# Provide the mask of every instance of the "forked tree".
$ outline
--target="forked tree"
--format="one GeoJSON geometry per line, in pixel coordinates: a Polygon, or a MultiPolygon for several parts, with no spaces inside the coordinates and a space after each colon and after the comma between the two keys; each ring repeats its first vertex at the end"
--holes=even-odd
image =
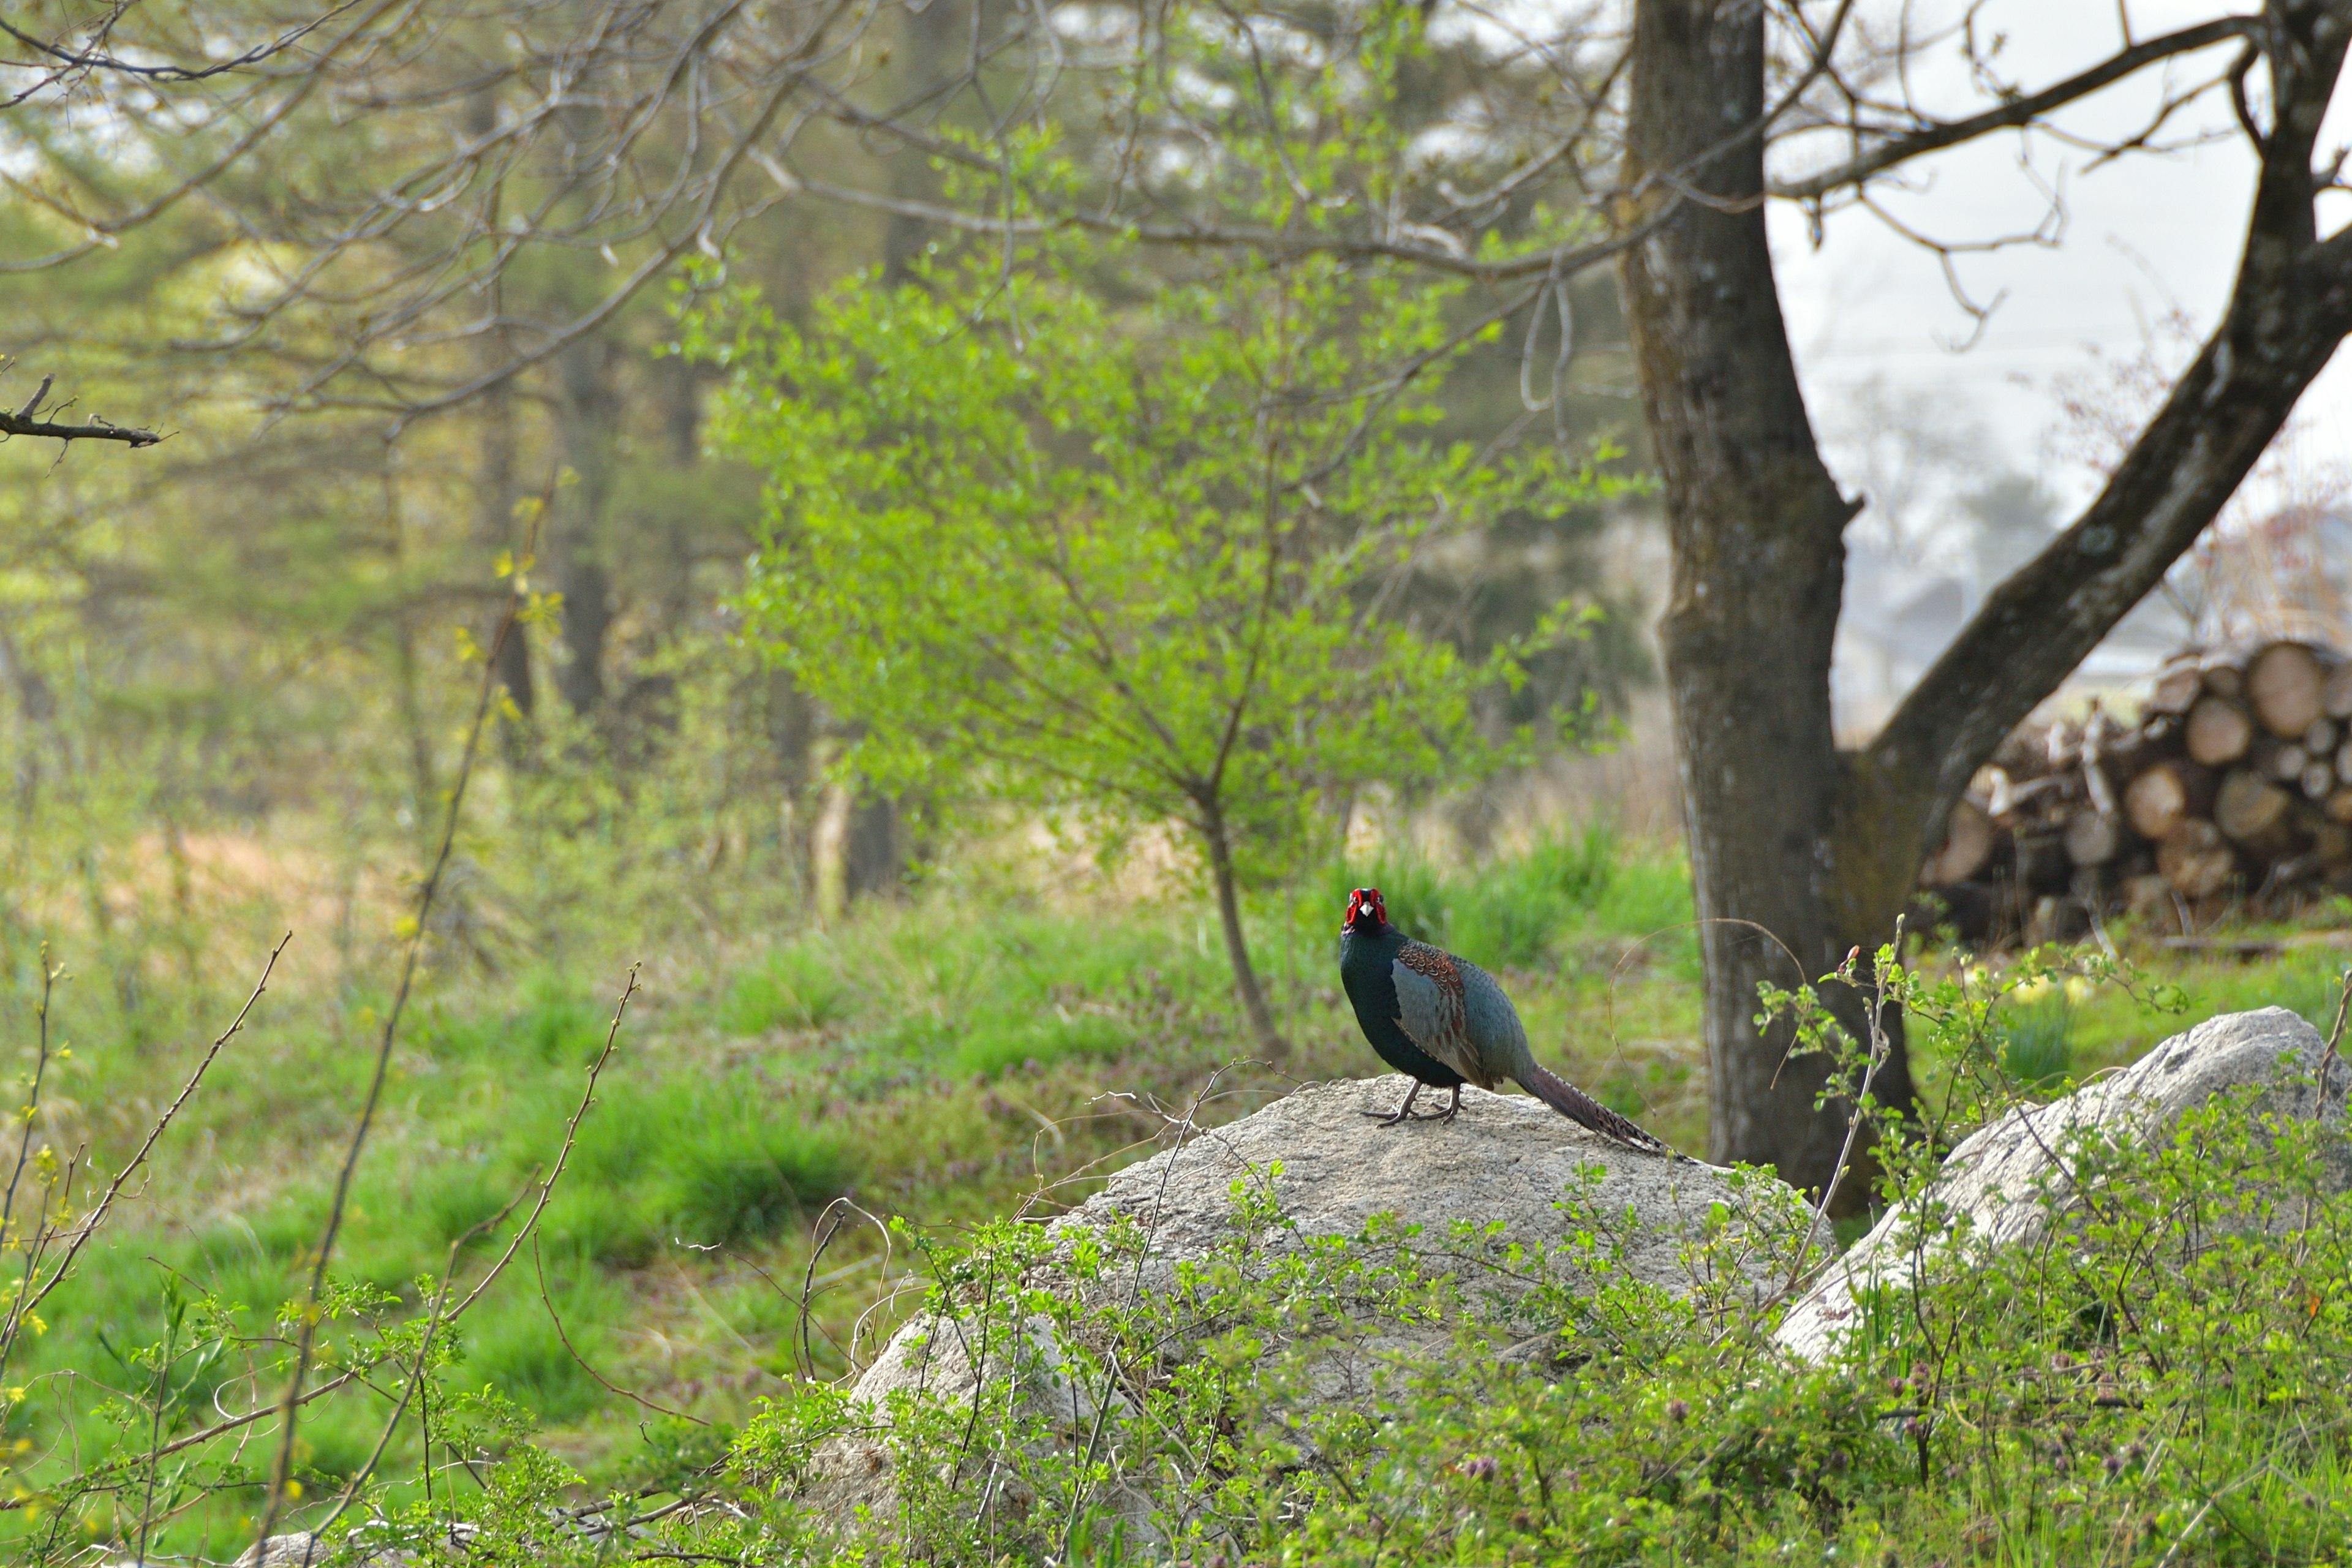
{"type": "MultiPolygon", "coordinates": [[[[1623,253],[1620,279],[1673,542],[1673,584],[1662,629],[1706,961],[1706,1018],[1714,1083],[1710,1145],[1717,1157],[1769,1161],[1799,1182],[1820,1183],[1836,1159],[1842,1113],[1815,1104],[1822,1068],[1782,1069],[1782,1044],[1755,1023],[1757,984],[1786,975],[1786,958],[1740,921],[1763,927],[1819,974],[1852,945],[1887,938],[1950,809],[1997,745],[2153,589],[2218,514],[2352,326],[2352,230],[2321,233],[2317,198],[2340,184],[2343,157],[2317,144],[2352,31],[2352,0],[2284,0],[2133,44],[2061,83],[2008,94],[1966,120],[1931,120],[1845,86],[1834,64],[1844,4],[1816,26],[1799,5],[1768,8],[1738,0],[1641,0],[1634,12],[1622,183],[1641,240],[1623,253]],[[1819,453],[1793,364],[1766,239],[1764,201],[1831,202],[1940,150],[2039,119],[2156,63],[2187,57],[2216,63],[2189,91],[2219,85],[2258,160],[2254,196],[2227,311],[2095,497],[2044,550],[2003,582],[1873,740],[1841,752],[1832,732],[1828,670],[1844,583],[1844,533],[1860,503],[1842,493],[1819,453]],[[1847,156],[1775,179],[1767,144],[1790,121],[1818,125],[1823,89],[1843,100],[1847,156]],[[1776,25],[1804,61],[1780,97],[1768,93],[1776,25]]],[[[1896,1105],[1908,1098],[1908,1073],[1888,1079],[1896,1105]]]]}

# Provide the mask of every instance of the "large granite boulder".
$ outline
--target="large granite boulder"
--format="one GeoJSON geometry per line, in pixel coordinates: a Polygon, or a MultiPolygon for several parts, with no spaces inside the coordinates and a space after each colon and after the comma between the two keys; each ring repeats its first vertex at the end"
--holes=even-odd
{"type": "MultiPolygon", "coordinates": [[[[1119,1172],[1099,1194],[1053,1223],[1057,1232],[1132,1219],[1148,1237],[1148,1250],[1120,1279],[1138,1292],[1168,1289],[1182,1262],[1208,1258],[1235,1230],[1234,1183],[1256,1184],[1280,1211],[1288,1246],[1318,1237],[1359,1236],[1377,1215],[1421,1228],[1414,1251],[1428,1271],[1473,1270],[1478,1261],[1449,1238],[1455,1221],[1501,1225],[1506,1239],[1546,1250],[1564,1241],[1577,1221],[1560,1206],[1573,1186],[1600,1212],[1620,1219],[1621,1266],[1635,1279],[1681,1295],[1700,1288],[1706,1268],[1748,1269],[1734,1283],[1742,1295],[1761,1299],[1776,1288],[1772,1264],[1806,1219],[1801,1197],[1782,1184],[1609,1142],[1528,1098],[1465,1089],[1459,1118],[1380,1127],[1366,1113],[1391,1111],[1405,1095],[1406,1079],[1386,1077],[1308,1085],[1235,1122],[1198,1132],[1175,1148],[1119,1172]],[[1701,1260],[1688,1244],[1727,1225],[1772,1233],[1773,1244],[1710,1249],[1701,1260]]],[[[895,1390],[920,1390],[925,1400],[969,1401],[979,1383],[959,1323],[926,1316],[906,1325],[859,1378],[853,1398],[877,1416],[895,1390]]],[[[880,1431],[830,1441],[818,1454],[808,1500],[843,1521],[863,1505],[887,1515],[893,1464],[880,1431]]],[[[1047,1327],[1034,1324],[1021,1394],[1062,1433],[1097,1429],[1103,1413],[1083,1380],[1069,1377],[1047,1327]]],[[[1448,1331],[1389,1325],[1357,1339],[1318,1383],[1337,1401],[1363,1391],[1367,1357],[1408,1354],[1448,1338],[1448,1331]]],[[[1497,1276],[1478,1270],[1479,1289],[1496,1288],[1497,1276]]]]}
{"type": "MultiPolygon", "coordinates": [[[[1954,1150],[1928,1196],[1940,1228],[1920,1247],[1911,1205],[1898,1206],[1827,1270],[1785,1318],[1778,1331],[1782,1345],[1807,1359],[1825,1359],[1854,1312],[1857,1289],[1908,1282],[1916,1267],[1953,1265],[1957,1237],[1961,1249],[2013,1247],[2040,1241],[2076,1199],[2074,1153],[2087,1140],[2147,1143],[2162,1136],[2189,1110],[2227,1091],[2259,1087],[2258,1106],[2296,1115],[2340,1114],[2352,1073],[2340,1059],[2326,1060],[2325,1041],[2306,1020],[2282,1007],[2214,1017],[2165,1041],[2137,1061],[2049,1104],[2019,1109],[1974,1134],[1954,1150]],[[2325,1060],[2327,1082],[2315,1082],[2325,1060]]],[[[2352,1171],[2336,1173],[2339,1187],[2352,1171]]]]}

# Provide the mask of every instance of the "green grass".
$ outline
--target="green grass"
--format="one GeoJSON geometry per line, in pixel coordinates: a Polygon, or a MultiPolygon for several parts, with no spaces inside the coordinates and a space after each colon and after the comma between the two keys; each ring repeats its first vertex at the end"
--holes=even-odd
{"type": "Polygon", "coordinates": [[[836,966],[836,960],[815,942],[803,940],[739,971],[729,986],[719,1009],[719,1022],[730,1035],[761,1036],[778,1029],[814,1030],[842,1016],[850,998],[849,987],[836,966]]]}
{"type": "MultiPolygon", "coordinates": [[[[653,960],[530,1250],[467,1317],[450,1375],[528,1408],[586,1464],[638,1449],[637,1415],[593,1374],[735,1417],[798,1355],[799,1312],[778,1281],[799,1279],[814,1215],[836,1194],[929,1223],[974,1221],[1129,1146],[1150,1128],[1100,1100],[1112,1089],[1176,1103],[1244,1049],[1213,919],[1192,898],[1125,904],[1097,894],[1046,896],[1003,872],[948,866],[909,903],[871,903],[831,931],[698,938],[653,960]],[[572,1350],[555,1332],[539,1290],[542,1271],[572,1350]]],[[[1593,831],[1446,874],[1418,861],[1334,871],[1313,889],[1253,900],[1251,937],[1294,1051],[1276,1074],[1228,1077],[1242,1094],[1212,1114],[1240,1113],[1295,1077],[1379,1072],[1344,1011],[1331,968],[1339,887],[1378,876],[1398,915],[1506,973],[1548,1053],[1625,1110],[1649,1111],[1690,1086],[1692,1006],[1677,987],[1689,944],[1672,933],[1611,980],[1633,941],[1688,918],[1687,887],[1674,858],[1593,831]]],[[[98,1244],[47,1313],[54,1325],[12,1377],[89,1369],[159,1334],[165,1279],[209,1290],[257,1331],[305,1279],[385,1000],[368,987],[278,984],[157,1158],[158,1205],[135,1212],[98,1244]]],[[[608,1028],[619,973],[575,952],[496,977],[457,965],[431,976],[410,1014],[338,1246],[337,1275],[409,1302],[462,1241],[467,1271],[497,1258],[537,1174],[554,1158],[608,1028]]],[[[68,991],[58,1016],[81,1048],[50,1090],[123,1111],[100,1135],[100,1163],[124,1146],[157,1090],[186,1069],[204,1023],[234,1005],[226,984],[185,994],[151,986],[138,1047],[89,1043],[121,1035],[116,992],[68,991]]],[[[823,1366],[840,1367],[848,1329],[881,1281],[878,1237],[862,1225],[835,1242],[826,1262],[855,1278],[824,1297],[810,1342],[823,1366]]],[[[327,1479],[346,1470],[369,1423],[338,1414],[309,1432],[306,1463],[327,1479]]]]}
{"type": "MultiPolygon", "coordinates": [[[[809,1226],[830,1198],[950,1230],[1004,1213],[1046,1183],[1066,1202],[1160,1129],[1143,1102],[1181,1108],[1213,1071],[1248,1055],[1213,918],[1193,896],[1126,901],[974,863],[947,863],[906,902],[869,902],[830,930],[701,929],[651,945],[589,928],[509,974],[436,965],[409,1017],[338,1249],[337,1273],[406,1302],[471,1231],[463,1269],[478,1273],[500,1253],[534,1178],[554,1158],[605,1035],[626,956],[648,966],[539,1237],[467,1319],[447,1378],[516,1402],[584,1474],[621,1477],[647,1452],[646,1414],[598,1378],[720,1422],[743,1420],[800,1363],[802,1277],[823,1279],[806,1339],[821,1374],[843,1371],[854,1324],[909,1259],[858,1220],[810,1268],[809,1226]],[[540,1293],[542,1274],[572,1348],[556,1333],[540,1293]]],[[[1391,854],[1250,901],[1251,941],[1292,1051],[1276,1068],[1228,1071],[1211,1118],[1241,1114],[1298,1079],[1379,1072],[1337,989],[1333,948],[1346,887],[1376,882],[1401,925],[1459,950],[1505,978],[1541,1058],[1685,1147],[1703,1147],[1706,1111],[1688,878],[1675,852],[1591,828],[1471,865],[1391,854]]],[[[34,1389],[17,1428],[39,1435],[27,1478],[94,1409],[93,1378],[160,1334],[167,1279],[215,1292],[256,1335],[304,1279],[380,1024],[381,994],[310,975],[278,982],[160,1152],[147,1195],[92,1247],[7,1378],[34,1389]]],[[[63,994],[58,1027],[77,1047],[49,1088],[108,1171],[238,999],[225,975],[177,988],[151,965],[136,1029],[102,972],[63,994]]],[[[2012,1071],[2043,1085],[2129,1058],[2180,1026],[2106,991],[2046,999],[2012,1017],[2005,1047],[2012,1071]]],[[[2309,949],[2264,962],[2141,955],[2193,996],[2191,1018],[2277,1001],[2326,1025],[2342,955],[2309,949]]],[[[382,1420],[322,1414],[305,1463],[331,1479],[382,1420]]],[[[234,1519],[215,1511],[178,1527],[173,1549],[236,1552],[234,1519]]],[[[22,1041],[34,972],[19,962],[0,1007],[22,1041]]],[[[419,1455],[398,1445],[385,1462],[405,1475],[419,1455]]]]}
{"type": "Polygon", "coordinates": [[[2062,995],[2019,1007],[2005,1026],[2001,1055],[2003,1068],[2020,1081],[2038,1088],[2066,1076],[2074,1056],[2072,1005],[2062,995]]]}

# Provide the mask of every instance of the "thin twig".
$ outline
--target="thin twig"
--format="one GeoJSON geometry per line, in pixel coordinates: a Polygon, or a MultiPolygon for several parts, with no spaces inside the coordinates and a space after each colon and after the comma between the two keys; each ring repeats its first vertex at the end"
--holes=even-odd
{"type": "MultiPolygon", "coordinates": [[[[1876,1072],[1891,1054],[1891,1044],[1885,1030],[1884,1016],[1888,999],[1885,966],[1876,966],[1873,990],[1866,998],[1871,1009],[1868,1026],[1869,1052],[1839,1156],[1813,1209],[1804,1236],[1796,1253],[1790,1278],[1781,1289],[1783,1297],[1793,1290],[1804,1272],[1808,1256],[1828,1208],[1848,1169],[1865,1115],[1876,1072]]],[[[1905,915],[1896,916],[1891,963],[1900,965],[1905,915]]],[[[1859,947],[1849,957],[1849,964],[1860,956],[1859,947]]]]}
{"type": "MultiPolygon", "coordinates": [[[[443,1276],[425,1316],[425,1326],[409,1375],[368,1459],[352,1474],[330,1513],[312,1529],[305,1547],[302,1568],[307,1568],[320,1539],[351,1505],[382,1460],[411,1401],[418,1395],[436,1333],[463,1250],[478,1237],[494,1232],[509,1216],[530,1189],[528,1184],[499,1211],[474,1225],[451,1242],[443,1276]]],[[[424,1460],[429,1471],[429,1445],[424,1460]]]]}
{"type": "Polygon", "coordinates": [[[535,1236],[532,1240],[534,1272],[541,1302],[563,1348],[589,1376],[610,1393],[630,1400],[644,1408],[657,1415],[705,1426],[710,1425],[705,1418],[662,1405],[639,1394],[614,1384],[601,1373],[571,1342],[553,1302],[545,1278],[539,1240],[535,1236]]]}
{"type": "Polygon", "coordinates": [[[70,399],[46,418],[36,416],[54,381],[53,375],[45,375],[31,398],[20,408],[13,411],[0,407],[0,441],[18,436],[49,438],[69,443],[78,439],[111,440],[137,448],[156,445],[163,439],[163,434],[150,429],[118,426],[99,416],[81,423],[62,422],[58,416],[72,405],[70,399]]]}
{"type": "Polygon", "coordinates": [[[143,1164],[164,1131],[188,1101],[226,1044],[242,1029],[255,1004],[264,994],[277,961],[293,937],[289,930],[271,951],[262,975],[228,1027],[215,1039],[173,1100],[151,1127],[142,1143],[113,1180],[98,1203],[77,1226],[68,1250],[41,1288],[9,1314],[11,1328],[42,1302],[68,1272],[79,1253],[103,1223],[122,1187],[143,1164]]]}
{"type": "Polygon", "coordinates": [[[589,1068],[583,1099],[567,1121],[564,1137],[549,1174],[541,1184],[533,1208],[498,1261],[450,1314],[453,1319],[463,1314],[499,1278],[516,1255],[524,1240],[532,1236],[567,1165],[577,1139],[578,1128],[593,1102],[596,1085],[615,1047],[619,1029],[629,1003],[639,989],[637,979],[642,965],[632,963],[610,1023],[603,1049],[589,1068]]]}

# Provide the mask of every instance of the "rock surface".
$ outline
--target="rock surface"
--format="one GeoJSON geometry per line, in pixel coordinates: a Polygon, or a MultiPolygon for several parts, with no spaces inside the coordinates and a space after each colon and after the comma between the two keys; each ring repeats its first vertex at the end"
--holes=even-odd
{"type": "MultiPolygon", "coordinates": [[[[2146,1141],[2160,1135],[2189,1110],[2220,1093],[2249,1085],[2273,1086],[2284,1076],[2314,1074],[2323,1059],[2326,1041],[2307,1021],[2283,1007],[2217,1016],[2165,1041],[2134,1064],[2049,1104],[2019,1110],[1967,1139],[1949,1155],[1932,1195],[1957,1215],[1967,1215],[1972,1246],[2004,1247],[2038,1241],[2074,1195],[2064,1150],[2087,1131],[2146,1141]]],[[[1912,1212],[1907,1205],[1892,1211],[1796,1304],[1778,1331],[1781,1344],[1808,1359],[1825,1359],[1853,1310],[1856,1287],[1908,1280],[1914,1256],[1905,1236],[1912,1212]]],[[[2340,1059],[2330,1064],[2326,1103],[2339,1112],[2352,1072],[2340,1059]]],[[[2273,1092],[2294,1100],[2276,1108],[2308,1116],[2316,1098],[2308,1087],[2292,1090],[2281,1085],[2273,1092]]]]}
{"type": "MultiPolygon", "coordinates": [[[[1308,1085],[1237,1121],[1200,1132],[1180,1147],[1129,1167],[1055,1226],[1102,1226],[1119,1216],[1135,1219],[1150,1237],[1151,1250],[1136,1278],[1144,1291],[1166,1287],[1179,1263],[1209,1256],[1232,1232],[1235,1180],[1264,1181],[1300,1237],[1357,1235],[1378,1214],[1422,1226],[1421,1257],[1432,1269],[1446,1268],[1445,1236],[1453,1221],[1502,1222],[1507,1239],[1547,1247],[1567,1238],[1571,1220],[1556,1206],[1584,1167],[1602,1167],[1596,1197],[1605,1212],[1633,1214],[1624,1261],[1636,1279],[1683,1294],[1694,1288],[1682,1250],[1717,1215],[1771,1208],[1783,1222],[1801,1199],[1776,1183],[1737,1186],[1729,1171],[1614,1144],[1564,1119],[1532,1099],[1465,1089],[1458,1119],[1379,1127],[1365,1113],[1387,1114],[1402,1100],[1409,1080],[1393,1076],[1308,1085]]],[[[926,1318],[904,1327],[859,1379],[854,1397],[874,1409],[895,1389],[922,1387],[929,1398],[969,1399],[976,1382],[951,1326],[926,1318]]],[[[887,1452],[872,1440],[839,1440],[819,1454],[811,1500],[838,1519],[860,1504],[885,1507],[889,1486],[887,1452]]],[[[1048,1356],[1026,1396],[1066,1431],[1092,1426],[1097,1408],[1048,1356]]],[[[1391,1334],[1381,1347],[1402,1348],[1391,1334]]]]}
{"type": "Polygon", "coordinates": [[[1368,1112],[1385,1116],[1402,1100],[1409,1079],[1395,1076],[1307,1085],[1235,1122],[1201,1132],[1177,1149],[1129,1167],[1058,1224],[1101,1225],[1118,1215],[1135,1219],[1151,1237],[1159,1278],[1170,1276],[1178,1261],[1208,1254],[1231,1230],[1234,1180],[1267,1181],[1282,1212],[1303,1237],[1354,1235],[1376,1214],[1423,1226],[1427,1247],[1455,1219],[1503,1223],[1514,1239],[1551,1244],[1565,1237],[1570,1223],[1556,1206],[1581,1167],[1603,1166],[1601,1199],[1612,1211],[1632,1207],[1640,1221],[1626,1259],[1638,1279],[1670,1289],[1686,1288],[1678,1250],[1706,1219],[1712,1204],[1731,1197],[1727,1171],[1619,1145],[1570,1121],[1531,1098],[1465,1088],[1459,1118],[1380,1127],[1368,1112]],[[1265,1175],[1278,1161],[1282,1175],[1265,1175]]]}

